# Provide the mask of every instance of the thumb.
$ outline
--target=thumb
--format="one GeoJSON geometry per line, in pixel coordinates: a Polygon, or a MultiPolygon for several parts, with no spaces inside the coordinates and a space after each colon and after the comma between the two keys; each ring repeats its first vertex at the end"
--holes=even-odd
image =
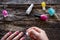
{"type": "Polygon", "coordinates": [[[28,35],[32,38],[35,39],[39,38],[39,33],[36,31],[32,29],[31,29],[29,33],[28,31],[28,35]]]}
{"type": "Polygon", "coordinates": [[[37,31],[33,30],[32,29],[31,34],[34,35],[36,37],[40,36],[39,35],[39,33],[37,31]]]}

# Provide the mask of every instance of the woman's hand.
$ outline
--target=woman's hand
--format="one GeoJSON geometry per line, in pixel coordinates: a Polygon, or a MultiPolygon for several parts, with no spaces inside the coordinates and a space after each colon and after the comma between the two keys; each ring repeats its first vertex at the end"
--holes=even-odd
{"type": "MultiPolygon", "coordinates": [[[[36,27],[32,27],[28,29],[27,30],[28,35],[33,39],[31,40],[49,40],[44,30],[41,29],[36,27]]],[[[17,32],[11,33],[13,32],[9,32],[4,36],[3,36],[1,40],[24,40],[25,39],[24,35],[22,38],[23,32],[15,31],[17,32]]]]}
{"type": "Polygon", "coordinates": [[[24,40],[25,38],[26,37],[21,37],[23,34],[23,32],[15,31],[17,32],[11,33],[13,32],[8,32],[4,37],[3,36],[1,40],[24,40]]]}
{"type": "Polygon", "coordinates": [[[36,27],[32,27],[27,30],[28,35],[33,39],[31,40],[48,40],[48,38],[44,30],[41,29],[36,27]]]}

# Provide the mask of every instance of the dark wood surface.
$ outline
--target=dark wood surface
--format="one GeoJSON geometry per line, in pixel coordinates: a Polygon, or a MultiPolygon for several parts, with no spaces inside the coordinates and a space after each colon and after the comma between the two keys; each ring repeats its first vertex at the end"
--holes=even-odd
{"type": "Polygon", "coordinates": [[[60,4],[60,0],[1,0],[3,3],[3,1],[7,3],[8,4],[12,4],[12,3],[16,4],[14,3],[23,4],[29,4],[34,3],[35,4],[39,4],[44,1],[48,4],[60,4]]]}
{"type": "MultiPolygon", "coordinates": [[[[41,11],[40,12],[36,9],[42,10],[40,4],[35,4],[35,5],[31,13],[29,16],[25,15],[25,11],[26,11],[26,9],[29,7],[29,4],[27,5],[27,4],[26,5],[24,1],[22,1],[23,4],[20,4],[20,5],[15,5],[13,6],[13,5],[8,5],[8,6],[6,10],[8,10],[8,12],[9,14],[14,15],[12,17],[3,18],[2,14],[0,14],[0,40],[4,34],[5,35],[8,31],[13,31],[13,32],[17,30],[23,31],[25,28],[30,28],[30,27],[35,26],[39,27],[39,28],[41,28],[46,31],[47,34],[50,40],[60,40],[60,21],[57,21],[57,19],[53,17],[51,17],[49,16],[49,20],[45,22],[45,21],[42,21],[40,19],[34,16],[34,14],[38,13],[37,14],[45,14],[45,12],[41,11]],[[15,29],[13,30],[13,29],[15,29]],[[24,15],[23,15],[24,14],[24,15]]],[[[47,5],[47,10],[49,7],[53,7],[56,10],[56,14],[60,17],[60,5],[59,4],[58,5],[56,4],[56,5],[47,5]]],[[[29,0],[28,1],[26,0],[26,3],[29,1],[31,1],[29,0]]],[[[1,9],[0,10],[2,10],[2,7],[0,5],[1,9]]],[[[38,0],[37,3],[40,3],[40,2],[38,2],[39,0],[38,0]]],[[[58,0],[54,0],[55,1],[57,2],[58,0]]],[[[49,1],[48,3],[50,2],[50,0],[49,1]]],[[[31,0],[33,2],[33,1],[31,0]]],[[[2,13],[0,12],[0,13],[2,13]]],[[[45,0],[46,1],[46,0],[45,0]]],[[[53,1],[53,0],[52,0],[53,1]]],[[[17,1],[16,1],[17,2],[17,1]]],[[[20,1],[21,2],[21,1],[20,1]]],[[[31,3],[31,2],[30,2],[31,3]]],[[[59,2],[58,2],[59,3],[59,2]]]]}

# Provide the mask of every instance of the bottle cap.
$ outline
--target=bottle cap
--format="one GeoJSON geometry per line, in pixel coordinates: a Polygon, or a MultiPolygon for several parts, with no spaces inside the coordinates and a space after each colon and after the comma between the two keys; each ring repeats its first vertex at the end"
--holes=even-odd
{"type": "Polygon", "coordinates": [[[43,22],[44,21],[48,20],[48,16],[44,14],[42,14],[41,16],[40,14],[40,18],[43,22]]]}
{"type": "Polygon", "coordinates": [[[49,16],[53,16],[55,13],[55,9],[51,8],[50,8],[46,11],[51,15],[49,16]]]}
{"type": "Polygon", "coordinates": [[[45,2],[42,2],[41,5],[43,9],[44,10],[45,10],[46,4],[45,2]]]}

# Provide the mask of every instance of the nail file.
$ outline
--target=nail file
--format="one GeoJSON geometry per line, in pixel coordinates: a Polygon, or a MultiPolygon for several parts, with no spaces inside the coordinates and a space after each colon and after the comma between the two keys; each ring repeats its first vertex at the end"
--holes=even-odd
{"type": "Polygon", "coordinates": [[[31,12],[34,5],[35,4],[31,4],[29,8],[26,10],[26,14],[28,14],[28,16],[31,12]]]}

